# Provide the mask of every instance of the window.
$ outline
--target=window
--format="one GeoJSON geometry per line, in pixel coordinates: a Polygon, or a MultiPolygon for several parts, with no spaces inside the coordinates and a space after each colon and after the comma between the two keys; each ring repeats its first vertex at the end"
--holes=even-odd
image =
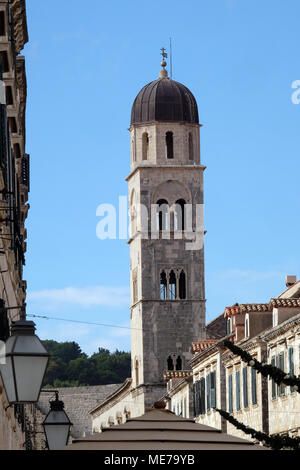
{"type": "MultiPolygon", "coordinates": [[[[284,364],[285,360],[284,355],[284,351],[283,351],[279,354],[278,359],[278,368],[284,371],[284,364]]],[[[281,383],[278,387],[278,395],[280,396],[284,396],[285,394],[285,385],[281,383]]]]}
{"type": "Polygon", "coordinates": [[[2,65],[2,72],[4,73],[9,72],[9,66],[8,55],[6,51],[0,51],[0,61],[2,65]]]}
{"type": "Polygon", "coordinates": [[[174,272],[172,269],[169,275],[169,299],[171,300],[175,300],[177,297],[176,281],[176,277],[174,272]]]}
{"type": "Polygon", "coordinates": [[[162,300],[166,300],[167,296],[167,279],[165,271],[162,271],[160,275],[160,299],[162,300]]]}
{"type": "Polygon", "coordinates": [[[206,407],[207,411],[210,411],[211,405],[211,401],[210,399],[211,397],[210,392],[211,394],[210,384],[211,386],[210,379],[210,374],[206,376],[206,407]]]}
{"type": "Polygon", "coordinates": [[[194,156],[193,143],[193,138],[192,133],[189,133],[188,140],[188,146],[189,160],[194,160],[194,156]]]}
{"type": "Polygon", "coordinates": [[[183,269],[180,273],[179,278],[179,298],[182,299],[186,299],[186,277],[184,272],[183,269]]]}
{"type": "Polygon", "coordinates": [[[5,36],[6,32],[5,23],[5,13],[4,11],[0,11],[0,36],[5,36]]]}
{"type": "Polygon", "coordinates": [[[210,374],[210,389],[211,393],[210,396],[211,408],[216,408],[216,372],[214,371],[213,370],[210,374]]]}
{"type": "Polygon", "coordinates": [[[158,208],[157,209],[157,230],[167,230],[168,228],[168,201],[164,200],[165,199],[161,199],[157,201],[158,208]]]}
{"type": "Polygon", "coordinates": [[[169,356],[167,360],[167,366],[169,371],[173,371],[174,369],[174,365],[173,360],[171,356],[169,356]]]}
{"type": "Polygon", "coordinates": [[[148,159],[149,145],[149,138],[147,133],[146,132],[142,134],[142,160],[146,160],[148,159]]]}
{"type": "Polygon", "coordinates": [[[200,395],[199,399],[200,409],[200,414],[205,414],[206,409],[205,408],[205,379],[203,376],[200,380],[200,395]]]}
{"type": "MultiPolygon", "coordinates": [[[[294,357],[294,351],[293,347],[289,347],[288,354],[289,352],[289,374],[290,376],[294,376],[294,360],[293,355],[294,357]]],[[[290,386],[290,391],[291,393],[294,392],[294,387],[292,386],[290,386]]]]}
{"type": "Polygon", "coordinates": [[[174,226],[175,230],[179,230],[181,231],[185,230],[185,205],[186,203],[184,199],[180,199],[176,201],[175,208],[175,221],[174,226]]]}
{"type": "Polygon", "coordinates": [[[137,272],[137,268],[133,270],[132,276],[133,294],[133,303],[136,303],[138,299],[138,289],[137,272]]]}
{"type": "Polygon", "coordinates": [[[194,406],[194,415],[195,417],[199,415],[200,413],[200,381],[196,381],[193,385],[194,406]]]}
{"type": "Polygon", "coordinates": [[[240,371],[236,371],[235,377],[236,381],[236,409],[238,412],[241,408],[240,403],[240,371]]]}
{"type": "Polygon", "coordinates": [[[176,362],[176,370],[182,370],[182,360],[180,356],[178,356],[176,362]]]}
{"type": "Polygon", "coordinates": [[[231,413],[233,412],[233,398],[232,381],[232,375],[231,373],[228,377],[228,412],[231,413]]]}
{"type": "Polygon", "coordinates": [[[166,133],[165,142],[166,140],[166,155],[167,159],[172,159],[174,158],[173,147],[173,132],[170,132],[170,131],[166,133]]]}
{"type": "MultiPolygon", "coordinates": [[[[275,399],[277,395],[277,391],[276,384],[273,378],[272,380],[271,391],[272,395],[272,399],[275,399]]],[[[276,365],[276,356],[272,356],[271,360],[271,364],[274,368],[276,365]]]]}
{"type": "Polygon", "coordinates": [[[5,87],[6,97],[6,104],[9,105],[13,105],[13,97],[12,88],[11,86],[7,86],[5,87]]]}
{"type": "Polygon", "coordinates": [[[257,404],[257,388],[256,375],[256,371],[252,366],[251,371],[251,382],[252,400],[252,405],[257,404]]]}
{"type": "Polygon", "coordinates": [[[140,385],[139,384],[139,362],[137,358],[135,361],[135,368],[136,382],[136,386],[140,385]]]}
{"type": "Polygon", "coordinates": [[[243,404],[244,408],[247,408],[248,406],[248,371],[247,367],[244,367],[243,370],[243,404]]]}
{"type": "Polygon", "coordinates": [[[249,316],[248,312],[245,316],[245,338],[248,338],[249,336],[249,316]]]}
{"type": "Polygon", "coordinates": [[[181,300],[186,299],[186,276],[184,270],[180,270],[179,268],[175,268],[170,270],[166,268],[166,269],[161,270],[160,275],[160,300],[181,300]]]}

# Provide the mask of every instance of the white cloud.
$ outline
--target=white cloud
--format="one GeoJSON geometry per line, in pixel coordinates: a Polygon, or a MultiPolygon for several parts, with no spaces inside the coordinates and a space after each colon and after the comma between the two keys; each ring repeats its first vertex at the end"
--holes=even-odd
{"type": "Polygon", "coordinates": [[[107,306],[112,307],[129,306],[129,290],[127,287],[109,286],[92,286],[90,287],[67,287],[59,289],[48,289],[28,292],[27,298],[29,302],[39,301],[47,304],[47,310],[50,307],[55,307],[59,304],[74,304],[86,308],[94,306],[107,306]]]}

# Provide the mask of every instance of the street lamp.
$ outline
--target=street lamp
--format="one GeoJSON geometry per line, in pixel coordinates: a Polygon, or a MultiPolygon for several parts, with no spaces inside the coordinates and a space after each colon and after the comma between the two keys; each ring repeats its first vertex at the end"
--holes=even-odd
{"type": "Polygon", "coordinates": [[[50,410],[43,423],[44,431],[46,436],[48,448],[50,450],[58,449],[67,445],[70,431],[72,424],[68,416],[64,410],[64,405],[63,401],[59,400],[58,393],[57,391],[55,394],[56,397],[55,400],[50,401],[50,410]]]}
{"type": "Polygon", "coordinates": [[[11,335],[5,343],[5,347],[4,364],[0,364],[0,370],[8,401],[10,405],[18,403],[34,403],[38,401],[43,380],[48,363],[49,355],[40,340],[35,334],[35,326],[34,322],[23,319],[12,324],[11,329],[11,335]]]}

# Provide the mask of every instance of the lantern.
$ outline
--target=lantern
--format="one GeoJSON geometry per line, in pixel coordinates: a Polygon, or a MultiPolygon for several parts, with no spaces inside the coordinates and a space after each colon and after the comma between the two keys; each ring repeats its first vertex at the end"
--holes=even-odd
{"type": "Polygon", "coordinates": [[[23,403],[34,403],[38,401],[43,380],[48,363],[49,355],[39,339],[35,334],[35,325],[33,321],[20,320],[12,324],[11,329],[11,335],[5,343],[5,352],[3,356],[4,361],[0,361],[0,370],[8,401],[10,404],[23,403]]]}
{"type": "Polygon", "coordinates": [[[68,416],[64,410],[64,405],[63,401],[59,400],[58,395],[57,391],[55,400],[50,401],[50,410],[43,423],[44,431],[46,436],[48,448],[50,450],[58,449],[67,445],[70,431],[72,424],[68,416]]]}

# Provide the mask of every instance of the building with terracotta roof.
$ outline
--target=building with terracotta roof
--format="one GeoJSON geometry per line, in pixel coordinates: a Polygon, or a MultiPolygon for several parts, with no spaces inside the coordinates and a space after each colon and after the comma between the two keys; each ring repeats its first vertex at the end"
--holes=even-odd
{"type": "MultiPolygon", "coordinates": [[[[270,434],[279,433],[294,436],[300,436],[300,397],[295,388],[282,385],[278,386],[271,380],[259,374],[224,346],[224,339],[229,339],[260,362],[273,364],[291,375],[300,375],[300,281],[295,281],[281,294],[267,303],[247,304],[236,304],[230,307],[226,307],[223,315],[227,323],[227,336],[209,341],[205,339],[192,344],[193,358],[190,362],[193,373],[193,399],[194,407],[193,414],[197,422],[215,427],[236,436],[246,437],[242,431],[238,431],[233,425],[224,420],[216,410],[216,408],[225,410],[242,423],[255,429],[270,434]]],[[[169,381],[167,398],[169,410],[181,397],[177,385],[169,381]]],[[[181,391],[189,386],[182,380],[180,386],[181,391]]],[[[173,409],[176,413],[179,408],[173,409]]]]}

